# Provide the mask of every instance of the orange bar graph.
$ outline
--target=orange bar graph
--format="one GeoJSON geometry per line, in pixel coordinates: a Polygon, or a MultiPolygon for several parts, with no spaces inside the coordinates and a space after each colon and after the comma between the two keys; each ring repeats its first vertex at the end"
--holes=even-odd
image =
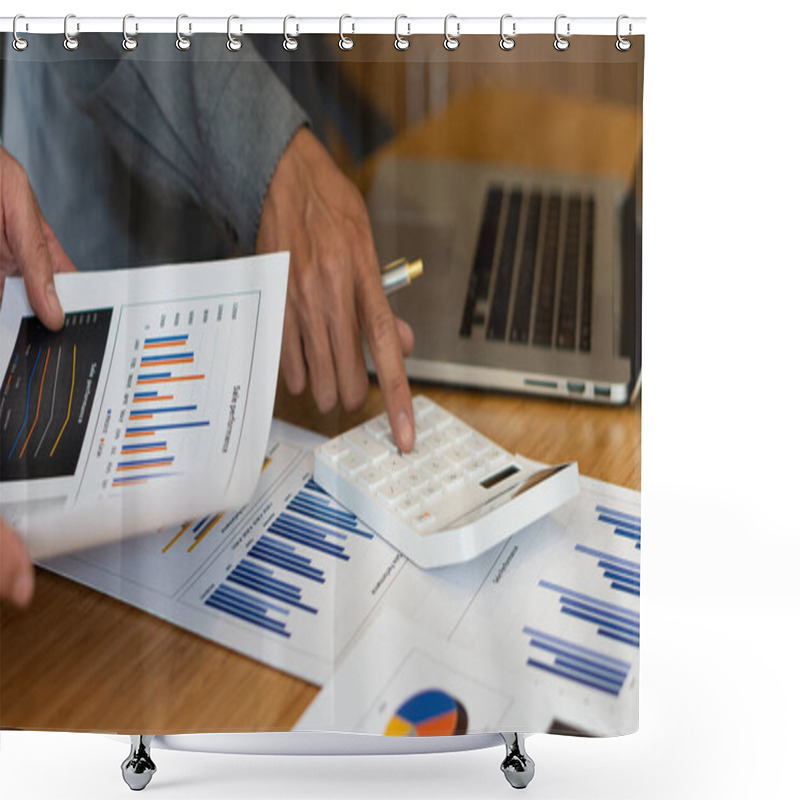
{"type": "Polygon", "coordinates": [[[166,401],[174,399],[174,395],[159,395],[161,396],[150,397],[134,398],[132,402],[135,403],[147,403],[157,401],[166,401]]]}
{"type": "Polygon", "coordinates": [[[204,528],[195,540],[193,544],[187,549],[187,552],[191,552],[202,540],[219,521],[224,516],[224,512],[214,517],[204,528]]]}
{"type": "Polygon", "coordinates": [[[162,554],[167,552],[172,546],[192,524],[194,520],[190,520],[190,521],[184,524],[183,526],[178,532],[170,541],[167,545],[162,548],[162,554]]]}
{"type": "Polygon", "coordinates": [[[163,378],[151,378],[141,377],[137,380],[137,384],[143,385],[148,384],[188,381],[205,379],[205,374],[199,374],[197,375],[182,376],[163,378]]]}

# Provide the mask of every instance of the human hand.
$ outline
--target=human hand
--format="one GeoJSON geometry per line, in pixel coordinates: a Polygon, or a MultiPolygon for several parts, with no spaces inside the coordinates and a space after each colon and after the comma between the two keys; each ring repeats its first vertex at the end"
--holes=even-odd
{"type": "Polygon", "coordinates": [[[343,175],[320,142],[307,128],[299,129],[279,161],[263,203],[256,243],[256,252],[290,250],[291,260],[280,364],[288,390],[294,395],[304,391],[308,374],[315,402],[323,413],[333,408],[339,396],[346,410],[355,410],[365,402],[368,382],[360,338],[362,330],[371,351],[394,438],[401,450],[411,451],[415,439],[411,395],[402,359],[413,349],[413,332],[408,324],[394,316],[381,285],[380,272],[365,204],[357,188],[343,175]]]}
{"type": "MultiPolygon", "coordinates": [[[[6,276],[22,275],[28,299],[35,314],[51,330],[61,329],[65,315],[56,294],[53,278],[54,272],[74,271],[75,267],[67,256],[41,212],[26,175],[19,163],[0,145],[0,301],[6,276]]],[[[30,603],[34,586],[34,571],[23,543],[15,531],[0,518],[0,599],[8,600],[20,607],[30,603]]]]}
{"type": "Polygon", "coordinates": [[[53,279],[53,273],[76,270],[42,214],[25,172],[18,162],[0,145],[0,301],[2,296],[5,277],[22,274],[28,299],[35,314],[49,329],[58,330],[63,325],[64,314],[57,296],[53,279]]]}
{"type": "Polygon", "coordinates": [[[7,600],[20,607],[26,607],[32,598],[34,587],[34,571],[31,563],[22,541],[16,533],[4,520],[0,517],[0,600],[7,600]]]}

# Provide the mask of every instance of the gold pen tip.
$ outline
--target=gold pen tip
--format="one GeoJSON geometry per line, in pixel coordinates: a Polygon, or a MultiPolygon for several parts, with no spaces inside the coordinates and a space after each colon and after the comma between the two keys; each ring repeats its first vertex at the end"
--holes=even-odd
{"type": "Polygon", "coordinates": [[[408,263],[407,271],[409,282],[414,280],[423,274],[423,262],[421,258],[416,258],[408,263]]]}

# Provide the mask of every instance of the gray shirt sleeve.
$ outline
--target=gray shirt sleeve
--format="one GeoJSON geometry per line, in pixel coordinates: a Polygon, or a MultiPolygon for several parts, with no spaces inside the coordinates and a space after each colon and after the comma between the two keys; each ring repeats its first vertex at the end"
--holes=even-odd
{"type": "Polygon", "coordinates": [[[125,54],[116,40],[98,36],[94,43],[96,63],[93,70],[62,69],[61,76],[72,99],[103,132],[130,171],[160,193],[192,199],[237,243],[241,252],[253,251],[263,198],[280,157],[298,128],[308,122],[307,116],[266,62],[254,52],[229,53],[217,37],[195,36],[188,51],[178,52],[172,36],[148,36],[142,47],[125,54]]]}

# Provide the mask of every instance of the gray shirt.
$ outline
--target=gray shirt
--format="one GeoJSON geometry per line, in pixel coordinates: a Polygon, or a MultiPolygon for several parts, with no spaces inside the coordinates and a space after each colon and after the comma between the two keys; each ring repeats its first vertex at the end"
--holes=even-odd
{"type": "Polygon", "coordinates": [[[36,37],[22,54],[6,49],[3,132],[6,147],[24,166],[45,216],[78,269],[97,269],[219,257],[253,251],[262,202],[276,165],[298,127],[308,122],[308,115],[249,40],[240,53],[229,53],[217,36],[195,36],[188,51],[178,52],[172,35],[148,35],[134,52],[124,52],[116,36],[84,35],[78,51],[66,52],[58,36],[36,37]]]}

